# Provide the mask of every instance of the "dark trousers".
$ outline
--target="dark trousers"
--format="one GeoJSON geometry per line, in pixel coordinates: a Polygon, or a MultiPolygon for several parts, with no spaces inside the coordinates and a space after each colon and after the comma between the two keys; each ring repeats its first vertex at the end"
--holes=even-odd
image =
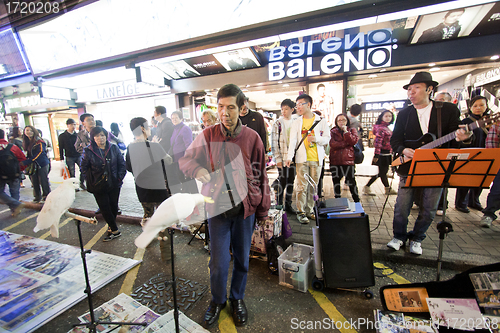
{"type": "Polygon", "coordinates": [[[33,187],[33,191],[34,199],[37,200],[45,199],[48,194],[49,194],[51,190],[48,176],[50,164],[38,169],[35,174],[30,177],[33,187]]]}
{"type": "Polygon", "coordinates": [[[69,173],[71,178],[74,178],[75,176],[75,166],[79,161],[80,157],[69,157],[67,155],[65,161],[68,168],[69,173]]]}
{"type": "Polygon", "coordinates": [[[492,184],[490,188],[490,191],[487,197],[487,205],[485,209],[483,211],[484,215],[492,217],[494,219],[498,218],[497,217],[495,213],[500,209],[500,169],[499,171],[495,177],[492,184]]]}
{"type": "Polygon", "coordinates": [[[118,204],[121,187],[117,187],[105,192],[99,193],[93,193],[94,196],[100,210],[105,220],[109,227],[113,231],[117,231],[118,229],[116,222],[116,218],[118,211],[118,204]]]}
{"type": "Polygon", "coordinates": [[[280,187],[277,194],[277,205],[283,205],[283,199],[285,195],[285,205],[291,206],[292,202],[293,187],[295,176],[295,165],[291,165],[290,167],[286,167],[278,168],[279,174],[279,179],[280,187]]]}
{"type": "Polygon", "coordinates": [[[379,171],[378,175],[374,175],[369,181],[366,186],[371,186],[375,181],[379,176],[382,182],[385,187],[389,187],[389,183],[388,181],[387,174],[392,158],[393,157],[389,156],[380,155],[378,161],[376,165],[379,167],[379,171]]]}
{"type": "Polygon", "coordinates": [[[472,207],[477,207],[481,205],[479,198],[482,192],[482,188],[457,188],[456,192],[455,205],[457,207],[463,208],[467,208],[467,206],[472,207]]]}
{"type": "Polygon", "coordinates": [[[348,185],[354,202],[359,202],[359,195],[355,178],[354,174],[355,174],[355,165],[342,165],[338,166],[332,165],[330,169],[332,175],[333,187],[335,198],[341,198],[341,181],[344,176],[346,177],[346,185],[348,185]]]}

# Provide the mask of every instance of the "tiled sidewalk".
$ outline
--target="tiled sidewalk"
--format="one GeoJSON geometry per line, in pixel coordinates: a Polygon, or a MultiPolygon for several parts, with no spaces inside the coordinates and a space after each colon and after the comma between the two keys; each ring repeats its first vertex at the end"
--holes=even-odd
{"type": "MultiPolygon", "coordinates": [[[[456,211],[454,207],[455,189],[450,189],[447,197],[451,207],[447,210],[447,221],[451,222],[454,231],[448,234],[443,243],[443,261],[450,263],[464,262],[477,265],[500,261],[500,221],[495,221],[491,229],[480,228],[479,223],[482,213],[478,211],[473,210],[468,214],[456,211]]],[[[386,244],[392,237],[392,225],[393,213],[396,195],[390,195],[384,208],[385,200],[384,187],[378,179],[371,187],[376,196],[361,195],[361,202],[365,211],[369,215],[372,244],[374,256],[382,256],[407,261],[418,259],[432,262],[437,259],[439,243],[439,235],[436,228],[437,222],[441,221],[441,217],[437,217],[427,232],[427,238],[423,241],[422,246],[424,251],[423,255],[418,257],[401,250],[396,253],[386,248],[386,244]]],[[[142,217],[142,207],[137,199],[133,177],[129,172],[124,181],[119,204],[124,216],[142,217]]],[[[299,224],[295,216],[289,216],[293,232],[290,241],[313,245],[312,237],[311,224],[306,225],[299,224]]],[[[97,210],[97,205],[92,195],[85,191],[76,192],[76,199],[72,207],[92,211],[97,210]]],[[[58,186],[60,167],[60,162],[53,161],[50,177],[52,188],[58,186]]],[[[21,189],[21,199],[28,202],[33,199],[29,181],[25,181],[26,188],[21,189]]],[[[324,180],[324,192],[326,198],[333,197],[331,176],[326,176],[324,180]]],[[[368,181],[369,177],[363,176],[357,176],[358,190],[362,191],[363,187],[368,181]]],[[[277,169],[271,169],[268,173],[271,183],[277,176],[277,169]]],[[[412,210],[409,227],[411,227],[418,214],[418,210],[412,210]]],[[[485,206],[488,190],[482,190],[481,201],[485,206]]],[[[368,150],[365,154],[365,163],[370,163],[372,151],[368,150]]],[[[398,177],[394,177],[392,188],[396,189],[398,184],[398,177]]],[[[343,190],[343,196],[351,198],[349,190],[343,190]]]]}

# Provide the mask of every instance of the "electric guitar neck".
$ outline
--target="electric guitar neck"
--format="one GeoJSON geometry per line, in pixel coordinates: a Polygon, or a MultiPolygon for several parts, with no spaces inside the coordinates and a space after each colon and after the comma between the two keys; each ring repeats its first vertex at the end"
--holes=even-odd
{"type": "MultiPolygon", "coordinates": [[[[405,140],[405,148],[418,149],[432,149],[440,146],[443,144],[453,140],[456,138],[456,133],[455,131],[442,137],[436,139],[435,135],[431,133],[427,133],[417,140],[405,140]]],[[[500,114],[498,113],[492,115],[476,121],[472,123],[465,125],[465,130],[468,132],[478,128],[484,127],[488,127],[495,123],[500,116],[500,114]]],[[[408,162],[413,159],[403,155],[400,155],[395,158],[391,164],[393,166],[398,166],[408,162]]]]}

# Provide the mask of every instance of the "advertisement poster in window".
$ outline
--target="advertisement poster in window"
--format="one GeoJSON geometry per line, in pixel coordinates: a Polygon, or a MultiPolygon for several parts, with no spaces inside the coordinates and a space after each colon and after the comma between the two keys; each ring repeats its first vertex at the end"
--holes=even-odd
{"type": "Polygon", "coordinates": [[[322,117],[326,119],[329,125],[333,125],[336,115],[342,113],[343,97],[343,80],[338,80],[336,81],[331,81],[309,84],[309,95],[313,98],[312,111],[319,111],[322,117]]]}

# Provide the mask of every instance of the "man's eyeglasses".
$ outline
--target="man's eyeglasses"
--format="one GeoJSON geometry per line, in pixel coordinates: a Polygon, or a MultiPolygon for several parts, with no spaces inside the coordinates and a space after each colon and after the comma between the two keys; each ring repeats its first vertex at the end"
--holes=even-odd
{"type": "Polygon", "coordinates": [[[298,103],[297,106],[299,105],[304,106],[308,104],[309,103],[305,102],[303,103],[298,103]]]}

